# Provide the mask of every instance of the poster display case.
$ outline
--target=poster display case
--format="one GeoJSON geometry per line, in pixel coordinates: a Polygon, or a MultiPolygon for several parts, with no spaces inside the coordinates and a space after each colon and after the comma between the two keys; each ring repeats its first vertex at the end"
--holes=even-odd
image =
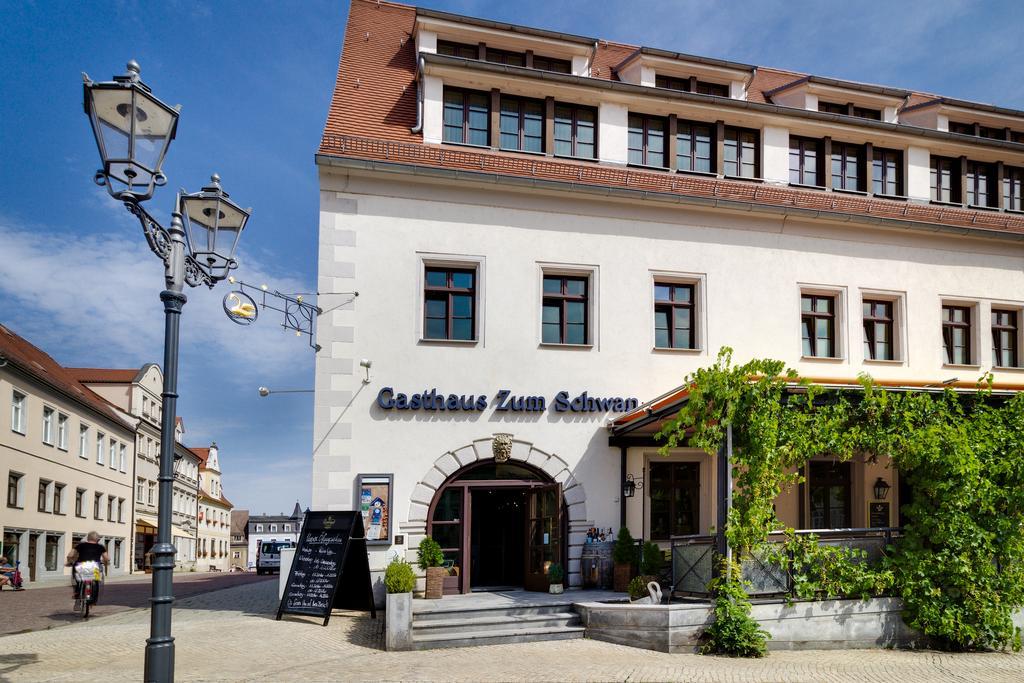
{"type": "Polygon", "coordinates": [[[392,498],[393,492],[393,474],[359,474],[357,490],[359,510],[362,514],[366,540],[367,545],[391,545],[392,498]]]}

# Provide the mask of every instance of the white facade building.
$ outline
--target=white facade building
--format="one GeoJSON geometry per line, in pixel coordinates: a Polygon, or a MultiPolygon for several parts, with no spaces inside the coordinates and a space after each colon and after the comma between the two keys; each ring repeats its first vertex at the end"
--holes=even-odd
{"type": "MultiPolygon", "coordinates": [[[[920,386],[955,379],[968,385],[989,369],[1002,387],[1018,387],[1023,365],[1017,355],[1024,304],[1024,247],[1011,193],[992,212],[935,202],[934,159],[977,159],[999,169],[1024,166],[1024,114],[974,110],[975,121],[998,117],[1009,128],[999,142],[922,129],[909,106],[911,92],[814,80],[779,90],[755,82],[752,67],[641,50],[563,36],[388,4],[353,1],[334,100],[320,152],[319,291],[357,292],[355,300],[322,298],[318,331],[313,464],[313,510],[366,510],[365,480],[391,476],[391,489],[382,501],[390,528],[369,553],[377,574],[396,552],[410,555],[426,533],[440,540],[452,565],[451,592],[498,585],[530,585],[551,561],[565,561],[570,585],[581,584],[580,557],[588,528],[630,527],[635,536],[664,542],[669,533],[708,533],[715,525],[715,458],[690,448],[662,457],[650,435],[610,442],[609,422],[680,385],[687,373],[712,363],[720,347],[732,347],[738,360],[767,356],[785,361],[804,376],[850,383],[862,372],[893,383],[920,386]],[[817,183],[832,167],[793,183],[792,153],[804,136],[836,156],[840,139],[859,146],[861,190],[817,183]],[[556,99],[596,110],[594,162],[551,158],[563,134],[586,117],[556,114],[556,99]],[[718,151],[709,175],[680,173],[680,124],[707,120],[718,151]],[[687,477],[693,509],[666,511],[651,495],[653,481],[668,475],[657,463],[681,463],[671,476],[687,477]],[[479,49],[564,59],[568,72],[538,75],[471,53],[479,49]],[[675,134],[657,163],[638,163],[632,152],[654,139],[652,116],[675,134]],[[661,74],[718,82],[722,95],[670,92],[661,74]],[[543,152],[498,151],[514,104],[510,137],[542,136],[543,152]],[[866,339],[865,311],[878,304],[887,340],[866,339]],[[1012,314],[1011,342],[993,342],[993,315],[1012,314]],[[819,113],[824,98],[858,103],[857,115],[819,113]],[[560,484],[562,516],[545,512],[545,485],[560,484]],[[648,486],[626,503],[621,498],[625,474],[648,486]],[[737,150],[731,131],[752,131],[749,151],[737,150]],[[481,130],[483,145],[457,144],[446,135],[470,135],[481,130]],[[829,320],[817,332],[813,316],[818,299],[829,320]],[[530,111],[547,111],[536,130],[523,123],[530,111]],[[754,155],[749,175],[729,153],[754,155]],[[864,174],[864,158],[878,162],[879,180],[864,174]],[[541,103],[533,110],[506,95],[541,103]],[[665,310],[681,323],[663,325],[665,310]]],[[[871,484],[881,477],[896,489],[899,477],[883,463],[856,462],[843,475],[844,507],[832,525],[866,526],[871,484]]],[[[779,516],[799,528],[818,520],[813,495],[800,490],[779,501],[779,516]]]]}

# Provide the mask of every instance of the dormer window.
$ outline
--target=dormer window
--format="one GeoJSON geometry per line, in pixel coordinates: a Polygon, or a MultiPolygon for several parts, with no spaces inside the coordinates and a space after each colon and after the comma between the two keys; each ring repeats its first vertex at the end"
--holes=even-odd
{"type": "Polygon", "coordinates": [[[818,100],[818,110],[822,112],[855,117],[873,120],[882,120],[882,110],[866,107],[856,106],[852,103],[837,103],[818,100]]]}
{"type": "Polygon", "coordinates": [[[500,148],[504,150],[521,151],[540,153],[544,152],[544,102],[540,100],[502,96],[500,102],[500,133],[499,140],[500,148]]]}
{"type": "Polygon", "coordinates": [[[902,152],[898,150],[875,148],[873,152],[872,173],[872,192],[877,195],[894,196],[903,196],[902,161],[902,152]]]}
{"type": "Polygon", "coordinates": [[[994,165],[982,162],[968,161],[966,165],[966,182],[967,204],[971,206],[986,207],[997,207],[997,196],[994,190],[996,175],[994,165]]]}
{"type": "Polygon", "coordinates": [[[562,59],[533,55],[532,62],[532,68],[547,71],[566,74],[572,73],[572,66],[571,61],[562,59]]]}
{"type": "Polygon", "coordinates": [[[721,97],[729,97],[729,87],[726,85],[699,80],[696,77],[684,78],[656,75],[655,80],[656,87],[686,92],[693,92],[699,94],[711,95],[721,97]]]}
{"type": "Polygon", "coordinates": [[[664,118],[630,113],[628,120],[628,138],[629,160],[630,164],[662,168],[666,166],[666,133],[667,123],[664,118]]]}
{"type": "Polygon", "coordinates": [[[487,47],[485,50],[485,61],[493,63],[503,64],[513,66],[526,67],[526,57],[525,53],[502,50],[487,47]]]}
{"type": "Polygon", "coordinates": [[[439,40],[437,43],[437,53],[442,55],[458,57],[466,59],[479,59],[480,53],[479,46],[439,40]]]}
{"type": "Polygon", "coordinates": [[[488,93],[450,88],[444,88],[443,137],[444,142],[482,146],[487,146],[489,142],[490,97],[488,93]]]}

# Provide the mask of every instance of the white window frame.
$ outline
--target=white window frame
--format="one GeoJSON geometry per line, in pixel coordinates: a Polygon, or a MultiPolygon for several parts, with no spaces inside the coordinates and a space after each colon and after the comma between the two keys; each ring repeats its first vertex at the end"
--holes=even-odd
{"type": "Polygon", "coordinates": [[[976,298],[942,295],[940,299],[938,310],[938,349],[942,367],[947,368],[959,368],[978,369],[984,365],[985,360],[991,361],[991,339],[983,346],[981,335],[982,326],[979,321],[986,320],[984,327],[991,335],[991,310],[989,306],[983,306],[983,302],[980,298],[976,298]],[[942,310],[943,306],[957,306],[969,308],[971,317],[970,333],[971,353],[970,362],[965,364],[949,363],[946,356],[942,331],[943,323],[942,310]]]}
{"type": "Polygon", "coordinates": [[[68,451],[68,436],[69,416],[66,414],[58,412],[57,425],[57,447],[61,450],[68,451]]]}
{"type": "Polygon", "coordinates": [[[256,524],[255,527],[254,533],[263,533],[263,525],[261,524],[256,524]]]}
{"type": "Polygon", "coordinates": [[[156,493],[156,482],[147,479],[147,505],[154,505],[156,497],[154,494],[156,493]]]}
{"type": "Polygon", "coordinates": [[[141,477],[137,477],[136,484],[136,502],[143,503],[144,499],[144,492],[146,480],[141,477]]]}
{"type": "Polygon", "coordinates": [[[485,329],[484,320],[486,298],[485,293],[485,282],[486,258],[482,256],[425,252],[418,252],[419,271],[417,281],[417,304],[416,308],[417,318],[415,325],[418,343],[431,345],[484,346],[485,329]],[[425,270],[429,267],[475,270],[474,305],[474,321],[473,339],[467,340],[431,339],[425,338],[424,322],[425,312],[425,270]]]}
{"type": "Polygon", "coordinates": [[[271,524],[270,523],[269,528],[270,533],[275,533],[279,530],[277,524],[271,524]]]}
{"type": "Polygon", "coordinates": [[[118,466],[117,458],[118,450],[118,441],[112,438],[108,440],[109,468],[113,470],[116,470],[118,466]]]}
{"type": "Polygon", "coordinates": [[[89,459],[89,435],[90,427],[86,424],[80,422],[79,437],[79,457],[83,459],[89,459]]]}
{"type": "Polygon", "coordinates": [[[600,327],[599,312],[600,270],[598,265],[548,262],[537,261],[536,285],[536,337],[539,347],[555,349],[580,349],[599,350],[599,331],[600,327]],[[543,341],[543,302],[544,298],[543,283],[545,276],[587,277],[587,336],[586,343],[582,344],[552,343],[543,341]]]}
{"type": "Polygon", "coordinates": [[[793,328],[797,331],[796,339],[798,356],[802,362],[829,363],[843,363],[848,361],[849,338],[848,325],[848,292],[845,286],[804,283],[798,283],[797,299],[795,307],[797,316],[796,323],[793,328]],[[834,355],[826,357],[804,355],[802,345],[802,299],[803,295],[830,296],[835,297],[835,326],[834,355]]]}
{"type": "Polygon", "coordinates": [[[127,445],[124,443],[119,443],[119,470],[122,474],[126,472],[127,450],[127,445]]]}
{"type": "Polygon", "coordinates": [[[47,445],[53,446],[55,442],[54,435],[54,417],[56,414],[56,410],[50,406],[44,404],[42,412],[42,442],[47,445]]]}
{"type": "Polygon", "coordinates": [[[679,353],[693,355],[705,355],[708,345],[706,336],[707,332],[707,312],[706,299],[707,275],[703,273],[696,273],[660,270],[651,269],[650,276],[648,306],[648,315],[651,350],[657,353],[679,353]],[[696,324],[695,347],[690,349],[680,348],[658,347],[656,343],[655,320],[655,304],[654,287],[656,282],[694,286],[694,306],[696,310],[692,322],[696,324]]]}
{"type": "Polygon", "coordinates": [[[860,288],[859,314],[861,337],[861,351],[863,363],[874,365],[907,365],[909,361],[909,350],[907,316],[907,292],[900,291],[860,288]],[[893,334],[894,358],[890,360],[869,358],[864,351],[863,304],[865,300],[883,301],[892,303],[893,313],[893,334]]]}
{"type": "Polygon", "coordinates": [[[104,449],[106,441],[106,434],[97,430],[96,445],[96,463],[102,466],[104,463],[104,449]]]}
{"type": "Polygon", "coordinates": [[[12,391],[11,430],[14,432],[22,435],[26,435],[27,400],[28,394],[15,388],[12,391]]]}

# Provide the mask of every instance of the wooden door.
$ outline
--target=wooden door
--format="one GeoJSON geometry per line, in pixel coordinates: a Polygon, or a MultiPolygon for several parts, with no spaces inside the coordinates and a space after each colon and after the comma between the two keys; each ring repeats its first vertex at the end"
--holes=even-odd
{"type": "Polygon", "coordinates": [[[526,492],[527,503],[525,507],[527,533],[525,540],[525,557],[524,586],[526,590],[547,592],[549,584],[547,572],[552,563],[560,563],[562,559],[562,522],[561,518],[562,502],[561,485],[556,483],[532,488],[526,492]]]}
{"type": "Polygon", "coordinates": [[[37,548],[39,536],[38,534],[30,534],[29,539],[28,557],[30,581],[35,583],[36,579],[37,548]]]}

